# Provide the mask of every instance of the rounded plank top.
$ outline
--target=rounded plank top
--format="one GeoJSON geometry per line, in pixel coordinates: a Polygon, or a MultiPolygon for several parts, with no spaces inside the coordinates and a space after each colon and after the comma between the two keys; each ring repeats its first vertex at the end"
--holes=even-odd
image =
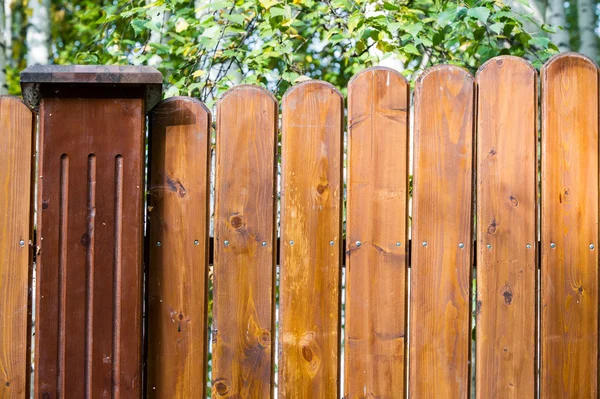
{"type": "Polygon", "coordinates": [[[0,374],[2,378],[0,388],[0,397],[22,398],[30,396],[30,333],[28,329],[31,306],[28,299],[33,250],[33,208],[30,204],[33,188],[32,168],[35,143],[34,138],[35,114],[18,97],[2,95],[0,99],[0,122],[2,126],[0,137],[0,180],[2,188],[0,199],[0,235],[2,239],[0,243],[0,318],[0,374]]]}
{"type": "Polygon", "coordinates": [[[461,67],[441,65],[427,69],[416,81],[414,105],[415,111],[413,173],[413,194],[411,296],[410,363],[409,394],[411,398],[424,397],[440,397],[467,398],[469,390],[471,255],[472,239],[472,185],[475,82],[473,76],[461,67]]]}
{"type": "Polygon", "coordinates": [[[273,394],[274,310],[276,236],[275,232],[276,190],[276,160],[278,113],[277,101],[268,91],[259,86],[241,85],[228,90],[217,103],[217,113],[215,191],[215,244],[213,300],[213,346],[212,397],[267,398],[273,394]]]}
{"type": "Polygon", "coordinates": [[[487,61],[475,75],[478,85],[477,118],[477,308],[476,349],[477,397],[499,397],[534,398],[536,390],[536,340],[537,212],[537,72],[526,60],[510,56],[500,56],[487,61]]]}
{"type": "Polygon", "coordinates": [[[541,344],[540,397],[596,397],[598,392],[598,250],[598,178],[598,67],[592,60],[580,54],[564,53],[551,58],[542,69],[542,75],[541,192],[541,344]]]}
{"type": "Polygon", "coordinates": [[[342,242],[341,221],[343,186],[342,179],[343,99],[340,92],[331,85],[320,81],[307,81],[293,87],[287,92],[282,101],[282,161],[280,295],[279,397],[289,399],[339,397],[339,359],[341,251],[342,242]]]}
{"type": "Polygon", "coordinates": [[[203,103],[193,98],[176,96],[166,99],[153,108],[149,116],[149,128],[150,143],[148,189],[148,232],[147,247],[149,264],[148,283],[147,383],[146,390],[148,398],[204,396],[206,387],[207,333],[206,313],[208,293],[206,288],[208,265],[209,231],[209,186],[211,113],[203,103]]]}
{"type": "Polygon", "coordinates": [[[369,397],[388,398],[403,398],[405,393],[406,330],[407,232],[409,125],[409,85],[405,78],[395,70],[384,67],[373,67],[360,72],[351,79],[348,88],[348,128],[346,254],[346,276],[344,397],[350,399],[369,397]],[[389,306],[392,300],[395,306],[389,306]]]}

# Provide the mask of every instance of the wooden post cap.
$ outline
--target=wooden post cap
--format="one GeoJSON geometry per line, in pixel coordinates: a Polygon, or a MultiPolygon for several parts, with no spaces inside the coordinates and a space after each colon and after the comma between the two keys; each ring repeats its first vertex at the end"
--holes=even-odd
{"type": "Polygon", "coordinates": [[[112,65],[108,66],[76,65],[32,65],[21,72],[21,86],[24,100],[28,106],[37,110],[41,98],[48,97],[93,97],[104,98],[108,97],[145,98],[146,110],[149,110],[161,100],[163,75],[156,69],[148,66],[122,66],[112,65]]]}

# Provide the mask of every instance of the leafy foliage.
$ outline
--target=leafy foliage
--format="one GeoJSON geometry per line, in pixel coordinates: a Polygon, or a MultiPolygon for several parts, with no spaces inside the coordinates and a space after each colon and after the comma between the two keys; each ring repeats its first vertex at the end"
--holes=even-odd
{"type": "Polygon", "coordinates": [[[110,5],[92,7],[87,1],[62,2],[56,6],[62,19],[54,34],[62,39],[56,44],[55,61],[59,63],[85,62],[89,63],[154,64],[165,74],[168,96],[179,94],[192,95],[210,103],[220,93],[236,83],[256,83],[266,85],[280,97],[290,85],[308,78],[324,79],[343,89],[352,75],[365,67],[389,58],[395,58],[409,77],[430,65],[438,63],[450,63],[466,67],[472,71],[489,58],[502,54],[525,56],[538,66],[557,50],[545,36],[533,36],[523,28],[525,19],[535,23],[529,16],[514,12],[507,6],[495,0],[470,0],[465,2],[421,0],[404,1],[360,0],[301,1],[250,0],[197,2],[179,0],[133,1],[115,0],[110,5]]]}
{"type": "MultiPolygon", "coordinates": [[[[542,34],[553,30],[548,26],[539,26],[529,15],[517,13],[499,0],[468,0],[463,2],[444,0],[228,0],[111,0],[52,0],[52,62],[59,64],[150,64],[158,67],[165,76],[166,96],[181,94],[196,96],[209,104],[225,90],[236,83],[253,83],[265,85],[279,97],[294,83],[310,78],[327,80],[344,91],[350,76],[366,67],[391,60],[410,78],[428,66],[439,63],[452,63],[474,71],[489,58],[502,54],[524,56],[538,66],[558,49],[542,34]],[[541,34],[532,35],[525,30],[524,23],[537,25],[541,34]]],[[[12,3],[11,50],[8,72],[10,92],[19,93],[18,74],[25,66],[26,47],[24,41],[29,11],[25,0],[16,0],[12,3]]]]}

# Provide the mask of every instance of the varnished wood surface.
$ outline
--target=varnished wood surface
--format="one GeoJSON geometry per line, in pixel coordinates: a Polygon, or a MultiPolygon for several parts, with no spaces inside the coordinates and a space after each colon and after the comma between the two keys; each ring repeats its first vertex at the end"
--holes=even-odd
{"type": "Polygon", "coordinates": [[[407,243],[407,188],[409,87],[402,75],[390,69],[377,67],[360,72],[349,84],[348,114],[349,128],[347,216],[346,304],[344,397],[349,399],[370,397],[383,398],[401,398],[405,396],[405,378],[407,243]]]}
{"type": "Polygon", "coordinates": [[[207,338],[207,288],[208,256],[210,133],[211,114],[201,102],[185,97],[174,97],[161,102],[150,114],[150,156],[148,214],[149,237],[147,243],[149,252],[148,331],[148,375],[146,389],[149,398],[172,398],[205,397],[206,385],[207,338]]]}
{"type": "Polygon", "coordinates": [[[415,117],[412,238],[413,245],[411,282],[410,329],[410,379],[409,394],[411,398],[467,398],[469,390],[471,254],[472,230],[472,189],[474,81],[469,73],[455,66],[442,65],[428,69],[417,81],[415,92],[415,117]]]}
{"type": "Polygon", "coordinates": [[[278,391],[280,398],[339,398],[340,304],[341,246],[342,154],[342,139],[343,97],[333,86],[320,81],[309,81],[291,88],[283,98],[282,136],[281,249],[280,283],[279,360],[278,391]]]}
{"type": "Polygon", "coordinates": [[[212,398],[269,398],[272,394],[273,373],[275,268],[276,241],[275,236],[276,184],[276,162],[278,112],[277,102],[268,91],[258,86],[238,86],[224,94],[218,103],[217,120],[215,212],[215,238],[213,344],[212,398]]]}
{"type": "Polygon", "coordinates": [[[143,187],[144,104],[142,99],[98,99],[44,98],[40,106],[40,146],[37,226],[40,254],[37,260],[36,334],[35,349],[35,396],[42,398],[80,398],[88,396],[134,398],[140,397],[141,388],[143,187]]]}
{"type": "Polygon", "coordinates": [[[0,96],[0,188],[0,291],[0,398],[20,398],[29,397],[30,365],[30,338],[29,323],[30,315],[29,287],[32,268],[32,209],[31,202],[33,190],[32,172],[35,122],[34,114],[17,97],[0,96]]]}
{"type": "Polygon", "coordinates": [[[597,397],[598,391],[598,171],[598,69],[592,61],[578,54],[562,54],[548,61],[542,70],[542,156],[541,289],[541,375],[540,394],[542,398],[572,398],[597,397]]]}
{"type": "Polygon", "coordinates": [[[534,398],[536,391],[536,279],[537,230],[536,225],[537,159],[537,73],[529,63],[517,57],[503,56],[488,61],[477,73],[478,94],[477,151],[477,266],[476,345],[477,398],[534,398]]]}

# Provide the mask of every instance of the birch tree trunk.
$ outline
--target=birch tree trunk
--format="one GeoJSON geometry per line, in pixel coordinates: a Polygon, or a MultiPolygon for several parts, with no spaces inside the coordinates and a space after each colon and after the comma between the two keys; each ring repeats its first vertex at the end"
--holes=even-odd
{"type": "Polygon", "coordinates": [[[551,39],[557,46],[561,52],[570,51],[570,46],[569,37],[566,28],[567,27],[566,16],[564,6],[564,0],[548,0],[546,12],[547,14],[547,23],[556,27],[557,27],[556,32],[551,35],[551,39]]]}
{"type": "Polygon", "coordinates": [[[31,17],[27,29],[27,35],[26,42],[28,50],[27,61],[27,65],[42,64],[48,64],[50,60],[50,36],[51,32],[50,19],[50,0],[30,0],[29,4],[32,11],[31,17]]]}
{"type": "Polygon", "coordinates": [[[597,46],[597,39],[595,31],[596,25],[595,1],[591,0],[578,0],[577,4],[578,10],[578,26],[580,38],[580,45],[579,52],[591,58],[595,63],[597,60],[598,51],[597,46]]]}

